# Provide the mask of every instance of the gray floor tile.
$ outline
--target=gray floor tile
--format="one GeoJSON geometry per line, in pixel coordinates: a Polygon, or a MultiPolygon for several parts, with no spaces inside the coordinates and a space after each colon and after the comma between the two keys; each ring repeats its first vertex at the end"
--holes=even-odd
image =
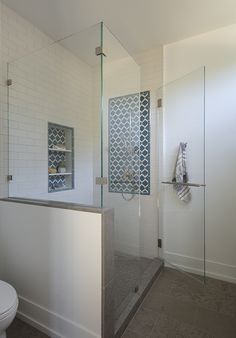
{"type": "Polygon", "coordinates": [[[170,295],[174,297],[183,301],[193,302],[195,304],[201,307],[227,315],[231,316],[235,316],[236,312],[236,298],[233,292],[231,293],[232,288],[230,284],[225,282],[214,280],[208,278],[206,285],[196,282],[196,280],[191,279],[184,275],[182,277],[176,278],[173,282],[171,289],[170,295]]]}
{"type": "Polygon", "coordinates": [[[156,321],[156,313],[147,309],[143,308],[140,308],[131,322],[129,326],[129,329],[144,336],[149,336],[151,333],[153,329],[154,325],[156,321]]]}
{"type": "Polygon", "coordinates": [[[181,320],[186,323],[193,324],[196,318],[197,306],[191,302],[187,302],[176,299],[167,295],[156,292],[151,291],[147,296],[143,303],[143,307],[158,313],[162,313],[170,315],[174,318],[181,320]]]}
{"type": "Polygon", "coordinates": [[[146,337],[141,335],[130,330],[126,330],[126,331],[122,336],[122,338],[148,338],[146,337]]]}
{"type": "Polygon", "coordinates": [[[157,280],[153,283],[151,290],[154,290],[152,291],[161,293],[165,294],[170,295],[173,284],[173,280],[172,282],[171,278],[165,278],[164,274],[162,273],[161,273],[157,280]]]}
{"type": "Polygon", "coordinates": [[[236,297],[236,284],[231,283],[215,279],[211,278],[207,278],[206,282],[206,286],[208,290],[213,292],[214,293],[222,293],[227,296],[232,296],[236,297]]]}
{"type": "Polygon", "coordinates": [[[153,329],[151,333],[150,338],[184,338],[212,338],[212,337],[208,331],[199,329],[195,326],[184,323],[164,314],[159,314],[157,318],[157,320],[153,329]]]}
{"type": "Polygon", "coordinates": [[[212,334],[206,330],[199,329],[197,326],[193,326],[179,322],[174,324],[172,330],[170,333],[170,337],[175,337],[175,336],[179,338],[213,338],[212,334]]]}
{"type": "Polygon", "coordinates": [[[16,318],[10,326],[7,331],[7,338],[49,338],[47,335],[37,330],[31,326],[20,320],[16,318]]]}
{"type": "MultiPolygon", "coordinates": [[[[207,278],[206,285],[199,283],[199,280],[190,278],[189,276],[173,269],[165,268],[150,290],[140,308],[136,318],[128,325],[128,330],[146,335],[146,338],[224,338],[236,338],[236,285],[222,281],[216,280],[211,278],[207,278]],[[151,327],[153,327],[150,334],[151,327]]],[[[136,337],[131,335],[130,337],[136,337]]]]}
{"type": "Polygon", "coordinates": [[[160,313],[156,315],[156,321],[153,329],[150,335],[150,338],[168,338],[170,334],[171,329],[170,324],[171,323],[168,316],[166,314],[160,313]]]}
{"type": "Polygon", "coordinates": [[[201,329],[209,330],[214,337],[221,338],[235,338],[236,336],[236,318],[234,317],[227,316],[214,311],[208,310],[199,307],[198,311],[195,325],[201,329]]]}

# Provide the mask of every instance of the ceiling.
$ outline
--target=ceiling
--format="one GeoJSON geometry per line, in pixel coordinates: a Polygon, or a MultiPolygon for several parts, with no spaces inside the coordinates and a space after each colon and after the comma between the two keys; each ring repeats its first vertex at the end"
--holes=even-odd
{"type": "Polygon", "coordinates": [[[4,0],[2,1],[22,16],[31,22],[42,31],[54,39],[59,39],[70,34],[84,29],[101,21],[105,23],[128,50],[131,54],[160,45],[166,44],[228,25],[236,23],[236,0],[139,0],[4,0]]]}

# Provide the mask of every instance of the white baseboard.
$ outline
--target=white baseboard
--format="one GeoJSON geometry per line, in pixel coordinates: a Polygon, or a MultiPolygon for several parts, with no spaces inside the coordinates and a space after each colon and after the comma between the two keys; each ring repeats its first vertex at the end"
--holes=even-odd
{"type": "MultiPolygon", "coordinates": [[[[195,273],[201,275],[203,274],[203,260],[198,258],[194,257],[187,256],[171,252],[165,252],[164,255],[165,260],[170,263],[183,270],[191,273],[195,273]]],[[[236,283],[236,266],[226,264],[209,260],[206,260],[206,274],[207,276],[222,280],[233,283],[236,283]]]]}
{"type": "Polygon", "coordinates": [[[40,305],[25,298],[26,297],[19,296],[19,308],[17,313],[17,317],[26,322],[32,326],[43,332],[52,338],[101,338],[101,335],[97,335],[96,333],[92,332],[81,325],[70,320],[60,315],[45,308],[40,305]]]}

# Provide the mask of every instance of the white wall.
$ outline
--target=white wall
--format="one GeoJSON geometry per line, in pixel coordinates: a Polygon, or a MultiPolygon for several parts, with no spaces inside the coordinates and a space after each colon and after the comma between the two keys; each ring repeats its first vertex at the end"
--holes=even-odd
{"type": "MultiPolygon", "coordinates": [[[[3,86],[6,79],[6,64],[8,63],[9,72],[7,76],[13,80],[13,84],[9,89],[9,131],[10,152],[9,171],[13,176],[13,180],[10,184],[10,196],[49,198],[89,204],[93,204],[93,160],[92,153],[93,149],[92,138],[93,82],[93,69],[59,44],[47,47],[52,41],[28,22],[7,7],[2,4],[1,9],[1,22],[2,64],[4,69],[3,86]],[[48,194],[47,121],[60,124],[74,128],[75,170],[75,189],[70,191],[48,194]]],[[[3,100],[6,104],[6,89],[3,100]]],[[[5,114],[3,122],[7,125],[5,114]]],[[[3,176],[2,183],[6,182],[3,176]]]]}
{"type": "MultiPolygon", "coordinates": [[[[234,187],[236,165],[235,152],[236,98],[235,94],[236,82],[236,24],[221,29],[165,46],[164,51],[164,72],[165,84],[170,82],[205,65],[206,69],[206,182],[207,186],[206,191],[206,253],[208,274],[227,280],[236,281],[236,249],[235,240],[236,236],[235,211],[236,191],[234,187]]],[[[175,236],[185,236],[176,226],[167,240],[168,251],[173,253],[173,259],[188,269],[196,269],[199,262],[199,257],[194,257],[191,250],[182,257],[178,256],[182,250],[169,245],[175,236]]],[[[171,227],[170,223],[164,226],[171,227]]],[[[172,220],[174,225],[174,214],[172,220]]]]}
{"type": "Polygon", "coordinates": [[[102,274],[101,261],[102,253],[101,249],[102,241],[102,219],[101,214],[86,212],[20,204],[8,202],[0,202],[0,279],[7,281],[16,288],[20,300],[19,315],[44,331],[52,337],[79,338],[77,337],[90,338],[101,337],[101,324],[102,274]]]}

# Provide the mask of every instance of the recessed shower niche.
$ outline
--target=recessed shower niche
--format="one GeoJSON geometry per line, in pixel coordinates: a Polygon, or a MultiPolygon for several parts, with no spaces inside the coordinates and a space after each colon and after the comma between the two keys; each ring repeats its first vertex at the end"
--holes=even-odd
{"type": "Polygon", "coordinates": [[[48,125],[48,192],[54,192],[73,189],[74,187],[74,147],[73,142],[74,132],[73,128],[68,127],[49,122],[48,125]]]}

